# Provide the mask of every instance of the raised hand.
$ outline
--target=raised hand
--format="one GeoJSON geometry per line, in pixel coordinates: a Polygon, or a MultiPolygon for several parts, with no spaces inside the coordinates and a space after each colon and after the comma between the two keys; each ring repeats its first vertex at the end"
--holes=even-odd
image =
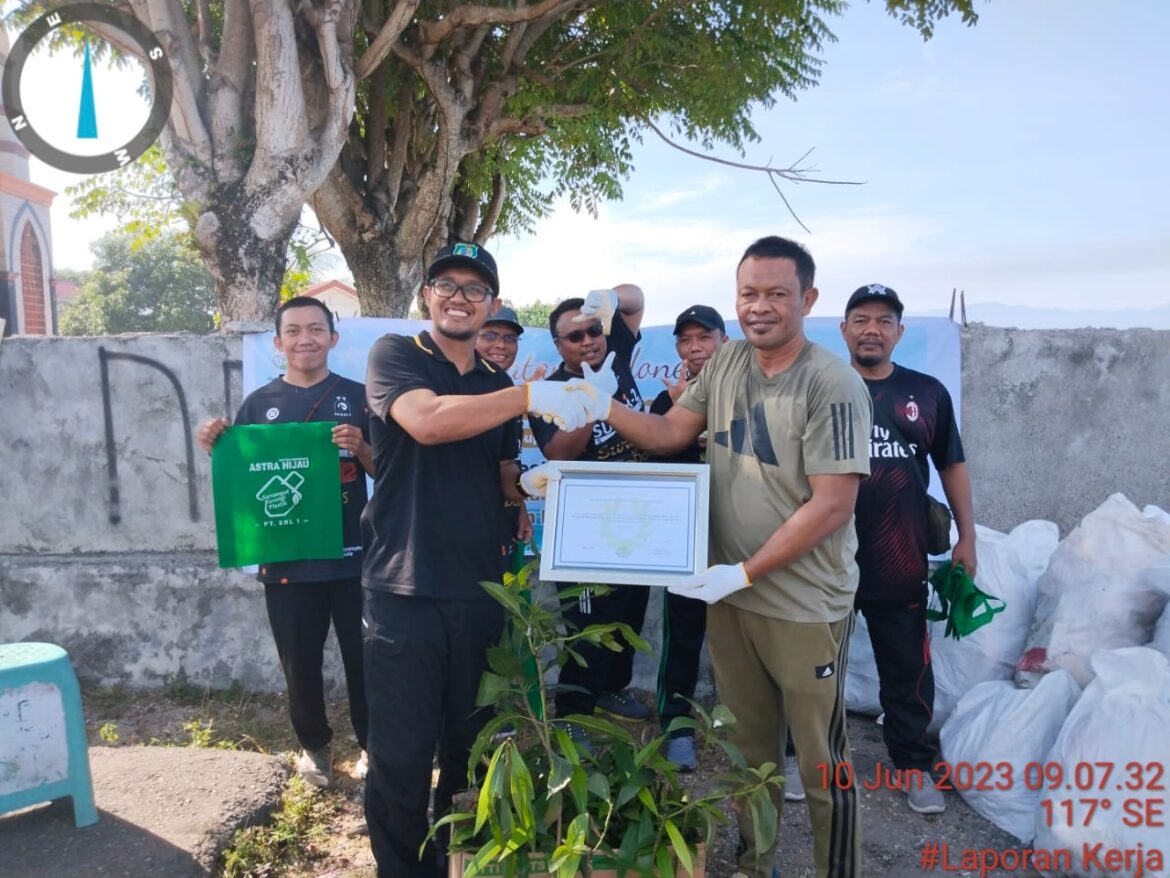
{"type": "Polygon", "coordinates": [[[588,293],[580,310],[580,314],[573,318],[573,323],[591,322],[595,319],[599,319],[606,336],[610,333],[614,316],[618,308],[619,301],[617,292],[612,289],[602,289],[600,290],[593,290],[588,293]]]}
{"type": "Polygon", "coordinates": [[[705,571],[668,587],[668,591],[677,595],[704,601],[709,604],[714,603],[735,592],[751,586],[743,564],[731,565],[713,565],[705,571]]]}
{"type": "Polygon", "coordinates": [[[589,400],[587,410],[591,421],[603,421],[607,419],[614,396],[618,389],[617,377],[613,369],[615,353],[611,351],[599,368],[595,370],[587,363],[583,364],[583,379],[574,379],[568,383],[575,385],[575,389],[582,392],[588,392],[589,400]]]}
{"type": "Polygon", "coordinates": [[[673,383],[667,378],[661,379],[667,391],[672,403],[676,403],[688,385],[687,371],[684,365],[680,370],[680,376],[678,381],[673,383]]]}

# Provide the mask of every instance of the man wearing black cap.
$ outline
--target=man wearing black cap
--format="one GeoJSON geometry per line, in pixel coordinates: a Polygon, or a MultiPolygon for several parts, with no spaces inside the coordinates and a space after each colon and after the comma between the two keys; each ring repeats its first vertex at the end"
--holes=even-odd
{"type": "Polygon", "coordinates": [[[871,476],[860,484],[855,513],[860,577],[855,607],[865,615],[878,671],[881,704],[885,713],[883,734],[890,758],[901,777],[919,780],[906,784],[909,808],[920,813],[941,813],[945,808],[944,796],[930,778],[935,749],[925,739],[932,716],[934,692],[927,623],[926,489],[930,478],[928,456],[935,464],[958,527],[959,539],[952,552],[952,561],[962,562],[973,577],[976,569],[975,536],[970,482],[951,398],[937,378],[892,363],[891,355],[904,334],[903,306],[895,290],[878,283],[857,288],[848,301],[841,329],[854,368],[865,381],[873,401],[874,417],[869,451],[871,476]]]}
{"type": "MultiPolygon", "coordinates": [[[[657,691],[660,724],[665,729],[674,718],[689,716],[698,678],[700,657],[706,629],[706,602],[664,592],[663,646],[660,656],[657,691]]],[[[686,388],[688,382],[697,377],[705,364],[727,340],[724,319],[715,309],[704,305],[694,305],[678,315],[674,329],[676,348],[681,361],[678,382],[663,381],[667,388],[656,397],[650,408],[651,413],[664,415],[686,388]]],[[[666,756],[683,771],[694,771],[697,767],[693,729],[681,729],[673,732],[667,743],[666,756]]],[[[675,463],[704,463],[704,442],[699,439],[675,455],[653,458],[657,461],[675,463]]]]}
{"type": "Polygon", "coordinates": [[[419,855],[428,831],[427,809],[436,750],[440,772],[433,811],[439,817],[449,810],[454,793],[465,783],[470,745],[488,716],[476,707],[477,688],[486,663],[485,653],[502,632],[502,610],[477,583],[500,579],[507,558],[499,511],[506,495],[520,497],[514,482],[518,418],[527,411],[574,430],[588,423],[587,394],[565,383],[535,382],[515,388],[506,373],[476,353],[476,340],[499,295],[498,274],[493,256],[477,244],[459,243],[442,249],[427,271],[423,296],[433,327],[413,337],[386,335],[375,343],[369,355],[366,386],[375,468],[375,493],[363,516],[364,649],[369,722],[366,816],[379,878],[435,878],[446,873],[445,853],[431,844],[419,855]]]}

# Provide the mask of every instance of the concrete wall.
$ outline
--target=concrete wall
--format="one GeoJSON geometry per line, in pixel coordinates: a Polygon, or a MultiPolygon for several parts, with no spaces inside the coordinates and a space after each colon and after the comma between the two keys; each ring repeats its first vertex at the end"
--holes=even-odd
{"type": "MultiPolygon", "coordinates": [[[[216,568],[207,457],[189,442],[192,428],[207,417],[233,411],[240,401],[239,339],[189,336],[125,336],[99,339],[5,338],[0,351],[0,641],[46,639],[69,648],[80,673],[86,680],[151,685],[176,676],[217,686],[236,680],[253,689],[277,689],[282,683],[267,627],[261,587],[246,574],[216,568]]],[[[1136,503],[1170,507],[1170,460],[1165,451],[1170,428],[1170,331],[1022,331],[972,326],[963,332],[964,434],[980,523],[1003,530],[1034,517],[1054,519],[1065,533],[1112,492],[1122,491],[1136,503]]],[[[655,663],[642,655],[636,664],[636,685],[653,690],[655,663]]],[[[652,603],[645,635],[652,644],[660,642],[658,603],[652,603]]],[[[339,682],[339,661],[331,654],[328,674],[339,682]]]]}

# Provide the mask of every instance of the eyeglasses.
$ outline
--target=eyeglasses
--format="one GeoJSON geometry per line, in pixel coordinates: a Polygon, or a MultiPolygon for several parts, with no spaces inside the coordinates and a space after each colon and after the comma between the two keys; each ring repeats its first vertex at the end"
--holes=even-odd
{"type": "Polygon", "coordinates": [[[477,283],[458,284],[448,279],[431,280],[430,285],[437,295],[442,298],[452,298],[461,290],[466,301],[470,303],[476,303],[483,302],[488,296],[493,295],[493,290],[485,285],[477,283]]]}
{"type": "Polygon", "coordinates": [[[515,333],[498,333],[491,330],[480,332],[479,338],[490,345],[500,341],[510,345],[518,344],[519,335],[515,333]]]}
{"type": "Polygon", "coordinates": [[[582,342],[586,336],[592,338],[596,338],[602,336],[604,332],[603,327],[599,324],[594,324],[586,329],[575,330],[557,337],[559,339],[564,339],[574,344],[578,344],[582,342]]]}

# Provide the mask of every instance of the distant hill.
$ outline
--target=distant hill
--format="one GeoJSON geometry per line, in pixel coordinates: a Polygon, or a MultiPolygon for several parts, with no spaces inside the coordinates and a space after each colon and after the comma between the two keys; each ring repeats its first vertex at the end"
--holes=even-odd
{"type": "MultiPolygon", "coordinates": [[[[1027,329],[1066,329],[1092,327],[1122,329],[1139,328],[1170,329],[1170,304],[1150,309],[1084,310],[1069,310],[989,303],[969,304],[966,309],[968,322],[979,322],[994,326],[1027,329]]],[[[918,311],[923,316],[947,316],[949,310],[918,311]]],[[[960,316],[956,307],[956,320],[960,316]]]]}

